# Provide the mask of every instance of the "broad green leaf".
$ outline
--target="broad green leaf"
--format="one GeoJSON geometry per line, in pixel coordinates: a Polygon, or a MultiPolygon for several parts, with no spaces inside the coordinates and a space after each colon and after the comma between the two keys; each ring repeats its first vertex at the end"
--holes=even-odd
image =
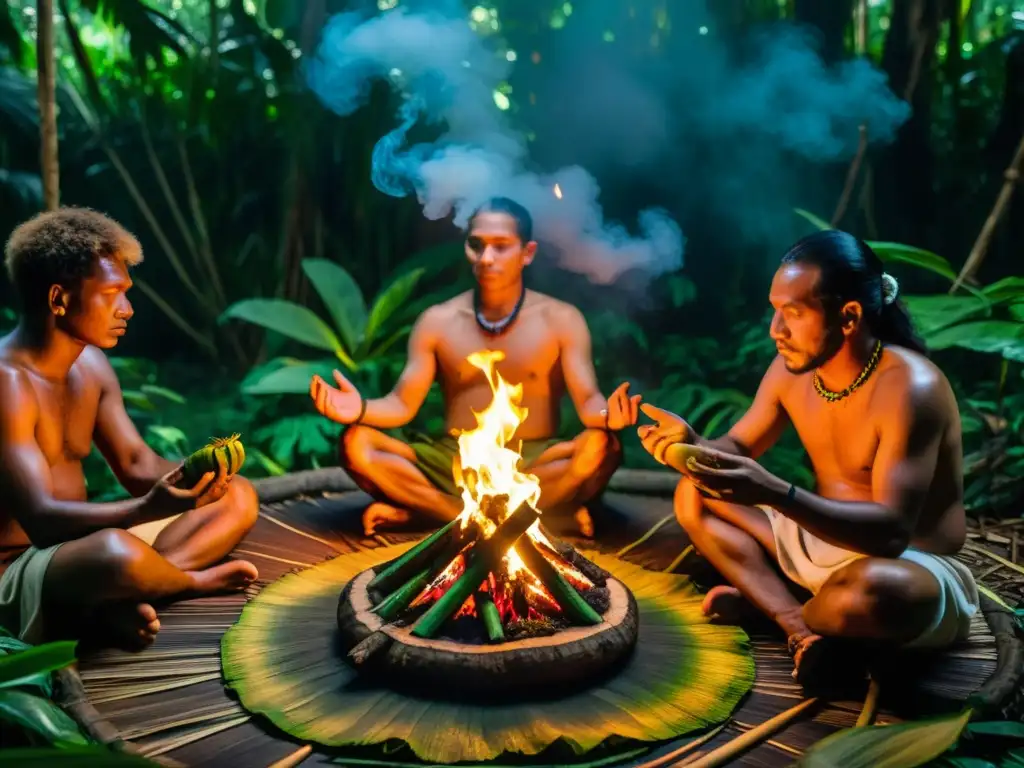
{"type": "Polygon", "coordinates": [[[375,340],[377,334],[397,310],[401,308],[410,297],[424,271],[420,269],[416,269],[400,277],[379,295],[373,305],[364,335],[363,348],[368,349],[370,344],[375,340]]]}
{"type": "Polygon", "coordinates": [[[367,310],[361,290],[349,273],[339,265],[329,260],[309,258],[302,261],[302,268],[324,303],[334,322],[345,347],[350,353],[356,349],[360,342],[367,323],[367,310]]]}
{"type": "Polygon", "coordinates": [[[943,276],[953,282],[956,278],[957,274],[946,259],[930,251],[912,246],[898,243],[869,241],[867,243],[883,262],[895,261],[910,264],[943,276]]]}
{"type": "Polygon", "coordinates": [[[329,364],[322,362],[305,362],[293,365],[287,365],[252,377],[248,377],[241,390],[246,394],[257,394],[261,395],[276,394],[308,394],[313,376],[318,374],[329,382],[333,382],[332,368],[329,364]]]}
{"type": "Polygon", "coordinates": [[[1008,352],[1012,355],[1015,347],[1024,344],[1024,323],[999,320],[982,320],[963,323],[945,328],[927,336],[926,341],[931,349],[943,349],[955,346],[980,352],[1002,354],[1008,352]]]}
{"type": "Polygon", "coordinates": [[[154,395],[179,404],[186,404],[186,399],[181,395],[174,391],[167,388],[155,385],[144,384],[140,387],[141,391],[149,395],[154,395]]]}
{"type": "Polygon", "coordinates": [[[809,222],[820,230],[828,230],[833,228],[829,223],[814,214],[800,208],[795,208],[795,213],[809,222]]]}
{"type": "Polygon", "coordinates": [[[406,326],[397,330],[380,344],[370,353],[369,357],[376,358],[383,356],[387,352],[397,343],[410,334],[412,326],[406,326]]]}
{"type": "Polygon", "coordinates": [[[251,299],[238,302],[230,306],[220,317],[221,322],[230,319],[240,319],[277,332],[315,348],[329,351],[338,354],[344,354],[340,341],[328,325],[307,308],[286,300],[276,299],[251,299]]]}
{"type": "Polygon", "coordinates": [[[904,304],[909,312],[918,331],[925,336],[946,327],[981,314],[991,306],[983,299],[973,296],[952,296],[941,294],[939,295],[911,296],[902,297],[904,304]]]}
{"type": "Polygon", "coordinates": [[[43,738],[49,743],[61,746],[68,745],[84,745],[89,743],[80,732],[78,725],[67,714],[48,699],[20,690],[5,689],[0,691],[0,720],[14,724],[43,738]]]}
{"type": "Polygon", "coordinates": [[[1024,323],[1024,302],[1016,304],[1014,304],[1008,307],[1009,313],[1013,318],[1024,323]]]}
{"type": "Polygon", "coordinates": [[[77,643],[73,641],[61,641],[33,647],[27,650],[6,656],[0,657],[0,688],[8,688],[16,686],[38,675],[45,674],[67,667],[76,660],[75,651],[77,643]]]}
{"type": "Polygon", "coordinates": [[[915,768],[939,757],[957,742],[971,715],[970,709],[943,717],[884,726],[855,727],[842,730],[813,745],[796,765],[803,768],[915,768]]]}
{"type": "Polygon", "coordinates": [[[31,645],[23,641],[4,630],[3,634],[0,634],[0,654],[7,655],[12,653],[24,651],[32,647],[31,645]]]}
{"type": "Polygon", "coordinates": [[[998,281],[982,289],[982,293],[991,301],[995,303],[1006,301],[1012,301],[1024,299],[1024,277],[1016,276],[1011,276],[998,281]]]}
{"type": "Polygon", "coordinates": [[[138,755],[112,750],[104,746],[87,746],[65,747],[60,749],[32,748],[0,750],[0,765],[16,766],[20,768],[50,768],[55,765],[71,768],[105,768],[109,765],[113,768],[158,768],[159,764],[138,755]]]}
{"type": "Polygon", "coordinates": [[[1003,739],[1010,739],[1024,741],[1024,723],[1016,721],[985,721],[968,724],[966,731],[972,736],[990,737],[994,736],[1003,739]]]}
{"type": "Polygon", "coordinates": [[[267,472],[271,476],[280,476],[286,474],[287,470],[268,456],[261,450],[253,448],[247,448],[247,454],[257,461],[267,472]]]}

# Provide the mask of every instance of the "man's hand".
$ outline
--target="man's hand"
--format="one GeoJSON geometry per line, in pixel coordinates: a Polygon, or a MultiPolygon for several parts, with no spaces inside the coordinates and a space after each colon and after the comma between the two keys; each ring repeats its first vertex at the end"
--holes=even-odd
{"type": "Polygon", "coordinates": [[[681,461],[683,473],[690,477],[698,488],[709,495],[729,502],[746,505],[769,504],[788,489],[788,484],[772,474],[756,461],[750,458],[727,453],[709,448],[701,447],[686,451],[686,457],[681,461]]]}
{"type": "Polygon", "coordinates": [[[607,409],[601,413],[606,417],[607,428],[612,431],[620,431],[625,428],[637,424],[639,407],[642,395],[629,396],[629,383],[625,382],[618,387],[607,400],[607,409]]]}
{"type": "Polygon", "coordinates": [[[231,478],[227,473],[226,467],[222,465],[217,473],[206,472],[192,488],[181,488],[177,487],[183,476],[182,465],[176,468],[158,480],[147,494],[144,501],[145,516],[147,520],[159,520],[216,502],[226,494],[231,478]]]}
{"type": "Polygon", "coordinates": [[[638,434],[645,449],[660,463],[672,466],[681,472],[685,470],[669,463],[666,453],[669,447],[676,444],[691,444],[696,442],[696,434],[683,418],[647,403],[639,407],[643,413],[657,423],[653,425],[643,425],[638,428],[638,434]]]}
{"type": "Polygon", "coordinates": [[[310,395],[318,411],[324,416],[331,420],[344,425],[348,425],[357,421],[363,411],[364,400],[355,387],[337,369],[332,374],[337,384],[337,388],[330,386],[319,374],[313,377],[310,387],[310,395]]]}

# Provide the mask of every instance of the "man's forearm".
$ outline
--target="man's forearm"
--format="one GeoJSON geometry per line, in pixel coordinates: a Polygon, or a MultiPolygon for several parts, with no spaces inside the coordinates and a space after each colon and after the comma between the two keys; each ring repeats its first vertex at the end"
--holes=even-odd
{"type": "Polygon", "coordinates": [[[379,429],[390,429],[404,426],[410,422],[415,415],[414,411],[407,406],[396,394],[392,393],[382,398],[372,399],[367,400],[365,411],[362,417],[357,423],[362,425],[379,429]]]}
{"type": "Polygon", "coordinates": [[[609,408],[609,404],[606,398],[599,393],[587,399],[578,410],[578,416],[584,428],[589,429],[597,429],[602,430],[607,429],[608,423],[608,419],[607,412],[609,408]]]}
{"type": "Polygon", "coordinates": [[[836,546],[870,556],[894,558],[902,554],[909,542],[909,532],[903,520],[888,507],[872,502],[845,502],[825,498],[797,487],[791,494],[789,484],[777,478],[779,487],[771,489],[771,498],[765,502],[817,537],[836,546]]]}
{"type": "Polygon", "coordinates": [[[699,446],[714,449],[722,452],[746,457],[751,454],[748,448],[728,434],[709,440],[698,435],[694,443],[699,446]]]}
{"type": "Polygon", "coordinates": [[[33,515],[32,524],[24,525],[32,543],[41,548],[80,538],[97,531],[109,528],[125,528],[151,521],[145,513],[147,500],[143,497],[108,503],[95,503],[49,500],[43,509],[33,515]]]}

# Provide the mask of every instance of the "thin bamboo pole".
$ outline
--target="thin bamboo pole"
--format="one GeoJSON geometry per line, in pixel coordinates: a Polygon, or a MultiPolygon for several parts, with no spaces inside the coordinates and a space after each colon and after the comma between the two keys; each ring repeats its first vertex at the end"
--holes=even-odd
{"type": "Polygon", "coordinates": [[[37,0],[37,97],[40,116],[40,136],[41,140],[40,159],[44,196],[44,203],[46,210],[53,211],[59,207],[59,158],[56,113],[56,91],[54,49],[54,14],[52,0],[37,0]]]}

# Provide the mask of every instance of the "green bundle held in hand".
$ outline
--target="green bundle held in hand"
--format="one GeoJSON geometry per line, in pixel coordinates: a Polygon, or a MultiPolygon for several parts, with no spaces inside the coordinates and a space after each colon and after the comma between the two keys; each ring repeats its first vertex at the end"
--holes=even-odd
{"type": "Polygon", "coordinates": [[[192,487],[196,485],[205,473],[209,472],[218,473],[223,465],[228,476],[236,474],[244,464],[245,458],[245,451],[238,432],[226,438],[213,438],[209,444],[193,453],[185,460],[183,470],[182,487],[192,487]]]}

